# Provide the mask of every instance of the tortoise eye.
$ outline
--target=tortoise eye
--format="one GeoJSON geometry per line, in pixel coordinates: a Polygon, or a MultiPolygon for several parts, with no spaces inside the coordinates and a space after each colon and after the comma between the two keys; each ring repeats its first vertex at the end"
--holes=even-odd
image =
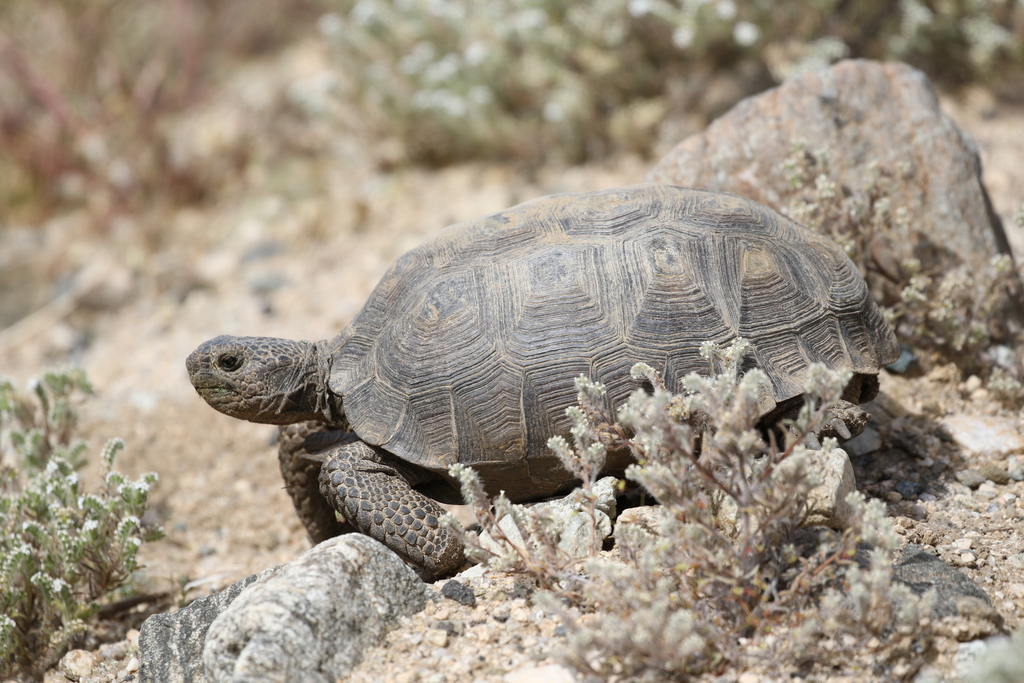
{"type": "Polygon", "coordinates": [[[242,360],[237,356],[229,354],[223,354],[217,360],[217,365],[222,369],[229,372],[237,370],[242,364],[242,360]]]}

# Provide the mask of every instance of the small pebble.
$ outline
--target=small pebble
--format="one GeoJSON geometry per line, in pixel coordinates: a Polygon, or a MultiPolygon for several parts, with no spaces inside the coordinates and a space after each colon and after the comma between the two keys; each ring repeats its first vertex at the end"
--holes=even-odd
{"type": "Polygon", "coordinates": [[[998,485],[1005,485],[1009,483],[1010,477],[1007,471],[1001,467],[992,463],[988,463],[978,468],[978,472],[982,476],[998,485]]]}
{"type": "Polygon", "coordinates": [[[64,675],[73,680],[78,680],[91,674],[99,662],[99,658],[91,652],[84,650],[76,649],[68,652],[59,662],[58,668],[64,675]]]}
{"type": "Polygon", "coordinates": [[[880,450],[882,443],[879,432],[868,425],[861,434],[848,441],[843,444],[843,448],[852,457],[859,457],[880,450]]]}
{"type": "Polygon", "coordinates": [[[973,540],[969,538],[964,538],[954,541],[954,546],[958,549],[963,551],[970,550],[973,546],[973,540]]]}
{"type": "Polygon", "coordinates": [[[924,506],[917,504],[910,506],[907,512],[908,516],[917,521],[922,521],[928,518],[928,514],[927,510],[924,506]]]}
{"type": "Polygon", "coordinates": [[[910,347],[900,344],[900,355],[897,360],[886,366],[886,369],[897,374],[902,374],[913,368],[917,367],[919,363],[918,359],[910,347]]]}
{"type": "Polygon", "coordinates": [[[903,495],[898,491],[893,490],[886,494],[886,500],[891,503],[899,502],[903,500],[903,495]]]}
{"type": "Polygon", "coordinates": [[[975,494],[980,497],[990,499],[998,496],[999,492],[993,484],[988,481],[986,481],[976,489],[975,494]]]}
{"type": "Polygon", "coordinates": [[[118,643],[106,644],[100,648],[99,655],[103,658],[109,660],[122,660],[126,655],[126,645],[123,641],[118,643]]]}
{"type": "Polygon", "coordinates": [[[396,675],[394,680],[398,683],[414,683],[418,678],[418,673],[415,671],[407,671],[396,675]]]}
{"type": "Polygon", "coordinates": [[[439,629],[429,629],[425,635],[425,639],[429,642],[439,647],[447,647],[449,639],[449,635],[447,631],[439,629]]]}
{"type": "Polygon", "coordinates": [[[976,375],[972,375],[963,383],[963,388],[968,394],[977,390],[981,388],[983,383],[981,379],[976,375]]]}
{"type": "Polygon", "coordinates": [[[1018,456],[1010,456],[1007,460],[1007,470],[1010,478],[1016,481],[1024,481],[1024,464],[1018,456]]]}
{"type": "Polygon", "coordinates": [[[900,493],[905,498],[912,498],[918,495],[921,490],[921,486],[915,482],[907,480],[901,480],[894,485],[894,490],[900,493]]]}
{"type": "Polygon", "coordinates": [[[1010,592],[1013,597],[1018,598],[1024,599],[1024,583],[1013,583],[1008,586],[1010,592]]]}
{"type": "Polygon", "coordinates": [[[457,580],[453,579],[447,582],[442,586],[441,593],[444,597],[451,599],[461,604],[472,607],[476,605],[476,600],[474,592],[469,586],[457,580]]]}
{"type": "Polygon", "coordinates": [[[956,562],[959,566],[972,567],[977,563],[977,557],[975,553],[969,551],[960,554],[956,559],[956,562]]]}
{"type": "Polygon", "coordinates": [[[929,503],[938,501],[938,499],[936,496],[930,493],[925,492],[920,494],[919,495],[919,499],[923,502],[929,503]]]}
{"type": "Polygon", "coordinates": [[[752,672],[747,671],[740,675],[737,680],[737,683],[759,683],[760,677],[756,674],[752,672]]]}
{"type": "Polygon", "coordinates": [[[1010,347],[1003,345],[994,345],[987,352],[995,363],[1007,369],[1013,369],[1018,362],[1016,352],[1010,347]]]}
{"type": "Polygon", "coordinates": [[[513,619],[518,622],[523,623],[530,621],[530,611],[524,607],[516,607],[510,611],[510,614],[513,619]]]}
{"type": "Polygon", "coordinates": [[[955,479],[962,484],[972,489],[978,488],[978,487],[987,480],[978,470],[972,469],[967,469],[956,472],[955,479]]]}
{"type": "Polygon", "coordinates": [[[124,669],[130,674],[134,673],[139,670],[140,662],[136,656],[132,656],[129,660],[124,669]]]}

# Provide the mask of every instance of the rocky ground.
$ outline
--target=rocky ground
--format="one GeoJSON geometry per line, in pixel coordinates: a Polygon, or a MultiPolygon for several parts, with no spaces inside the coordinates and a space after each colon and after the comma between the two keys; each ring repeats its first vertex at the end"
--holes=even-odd
{"type": "MultiPolygon", "coordinates": [[[[168,215],[156,247],[139,245],[126,218],[99,232],[85,230],[79,216],[67,216],[40,228],[9,229],[0,234],[1,251],[27,262],[40,261],[39,272],[53,279],[63,270],[52,254],[83,267],[47,306],[0,332],[0,372],[22,382],[50,365],[74,361],[87,369],[98,394],[83,407],[83,424],[94,454],[108,437],[121,436],[129,444],[118,465],[132,475],[155,470],[162,478],[153,493],[153,517],[166,528],[167,539],[143,548],[140,592],[170,595],[136,607],[109,634],[114,644],[90,643],[94,655],[78,653],[46,680],[130,680],[139,664],[132,654],[142,616],[218,590],[247,575],[293,559],[310,547],[279,479],[273,428],[244,423],[216,414],[198,398],[185,377],[184,358],[201,341],[221,333],[320,339],[334,335],[355,313],[391,260],[450,223],[473,218],[543,194],[604,188],[640,181],[650,161],[623,157],[600,164],[526,172],[508,166],[476,164],[438,170],[380,171],[356,152],[327,169],[316,169],[318,191],[301,191],[302,180],[314,171],[299,169],[298,180],[263,179],[219,204],[168,215]]],[[[983,587],[1011,630],[1021,629],[1024,612],[1024,484],[1017,475],[1024,460],[1023,414],[997,404],[975,378],[964,376],[955,365],[936,365],[918,376],[884,375],[877,427],[883,450],[853,454],[860,489],[887,502],[901,535],[936,552],[983,587]]],[[[352,681],[573,681],[556,661],[565,630],[508,577],[464,576],[475,594],[475,606],[446,599],[405,620],[383,646],[368,651],[352,681]]],[[[980,90],[944,100],[944,108],[974,137],[982,153],[985,180],[1020,262],[1024,257],[1024,235],[1012,218],[1024,201],[1024,107],[997,103],[980,90]]],[[[937,671],[949,671],[960,646],[952,633],[936,663],[937,671]]]]}

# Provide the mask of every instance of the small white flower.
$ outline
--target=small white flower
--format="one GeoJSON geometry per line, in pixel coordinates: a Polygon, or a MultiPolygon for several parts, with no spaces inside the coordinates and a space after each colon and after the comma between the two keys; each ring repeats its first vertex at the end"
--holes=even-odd
{"type": "Polygon", "coordinates": [[[549,122],[555,123],[563,121],[566,117],[566,112],[564,106],[555,101],[549,101],[544,104],[542,115],[544,119],[549,122]]]}
{"type": "Polygon", "coordinates": [[[692,28],[688,26],[680,26],[673,31],[672,38],[673,43],[680,49],[687,49],[692,46],[694,38],[694,32],[692,28]]]}
{"type": "MultiPolygon", "coordinates": [[[[373,0],[359,0],[351,10],[350,15],[353,21],[360,26],[366,26],[376,19],[379,13],[377,9],[376,4],[373,0]]],[[[321,26],[321,31],[325,30],[321,26]]]]}
{"type": "Polygon", "coordinates": [[[492,102],[494,98],[492,90],[486,86],[478,85],[471,88],[467,94],[467,97],[470,102],[478,106],[486,105],[492,102]]]}
{"type": "Polygon", "coordinates": [[[449,81],[459,73],[461,62],[459,55],[455,54],[447,54],[439,60],[428,66],[423,72],[423,79],[426,84],[435,85],[449,81]]]}
{"type": "Polygon", "coordinates": [[[754,45],[760,37],[760,30],[755,24],[745,21],[741,21],[736,24],[733,30],[733,37],[737,44],[744,47],[748,47],[754,45]]]}
{"type": "Polygon", "coordinates": [[[492,50],[482,41],[474,41],[464,49],[464,59],[467,65],[472,66],[477,66],[483,63],[487,58],[492,50]]]}
{"type": "Polygon", "coordinates": [[[326,13],[317,19],[317,27],[322,35],[328,38],[334,38],[342,34],[344,26],[343,22],[337,14],[333,13],[326,13]]]}
{"type": "Polygon", "coordinates": [[[716,4],[716,13],[719,18],[724,21],[732,21],[737,16],[737,10],[735,2],[732,0],[720,0],[716,4]]]}
{"type": "Polygon", "coordinates": [[[522,31],[527,31],[543,27],[547,22],[547,15],[542,9],[536,8],[531,8],[520,12],[514,19],[514,23],[517,28],[522,31]]]}
{"type": "Polygon", "coordinates": [[[653,8],[653,4],[652,0],[631,0],[628,4],[628,10],[631,16],[636,17],[642,17],[651,12],[653,8]]]}

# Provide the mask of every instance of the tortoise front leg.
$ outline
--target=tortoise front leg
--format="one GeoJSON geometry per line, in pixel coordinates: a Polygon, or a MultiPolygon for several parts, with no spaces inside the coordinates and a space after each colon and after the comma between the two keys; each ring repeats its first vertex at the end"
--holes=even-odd
{"type": "Polygon", "coordinates": [[[414,490],[412,486],[429,480],[434,476],[360,441],[356,441],[332,449],[320,473],[320,490],[324,497],[360,531],[380,541],[408,562],[424,569],[433,577],[454,572],[464,561],[462,545],[452,532],[442,527],[440,521],[445,512],[435,501],[414,490]]]}
{"type": "Polygon", "coordinates": [[[343,430],[331,430],[320,422],[305,422],[281,427],[278,456],[285,487],[292,500],[299,518],[306,530],[310,540],[314,545],[335,536],[357,531],[352,525],[339,521],[334,510],[319,491],[319,478],[326,450],[344,440],[350,433],[343,430]]]}

